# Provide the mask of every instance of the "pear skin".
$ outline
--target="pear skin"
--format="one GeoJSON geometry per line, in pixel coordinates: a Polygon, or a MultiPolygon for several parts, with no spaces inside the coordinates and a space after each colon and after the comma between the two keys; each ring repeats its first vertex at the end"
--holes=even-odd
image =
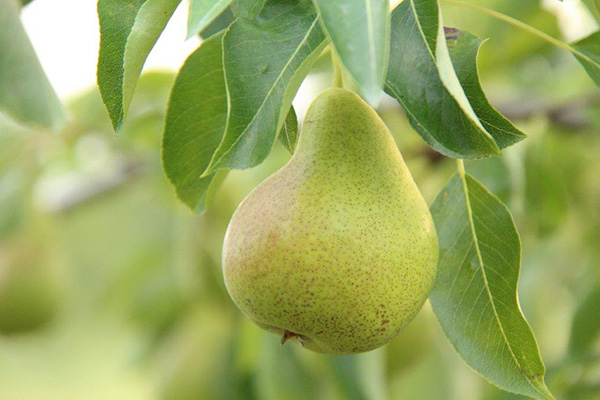
{"type": "Polygon", "coordinates": [[[223,269],[226,286],[233,300],[240,310],[259,326],[283,336],[282,342],[291,339],[314,351],[333,354],[361,353],[380,347],[397,335],[417,314],[432,289],[437,269],[438,247],[435,227],[427,205],[411,176],[389,131],[373,109],[354,93],[340,88],[332,88],[324,91],[314,100],[306,115],[295,154],[285,166],[262,183],[243,201],[231,219],[224,242],[223,269]]]}

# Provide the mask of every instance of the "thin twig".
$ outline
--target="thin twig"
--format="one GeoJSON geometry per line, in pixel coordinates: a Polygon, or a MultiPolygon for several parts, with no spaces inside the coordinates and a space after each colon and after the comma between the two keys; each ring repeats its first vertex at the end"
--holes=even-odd
{"type": "Polygon", "coordinates": [[[446,3],[469,8],[488,15],[534,35],[557,47],[572,53],[578,57],[583,59],[592,64],[596,64],[596,62],[587,56],[566,43],[559,40],[523,22],[497,11],[474,4],[458,0],[440,0],[446,3]]]}
{"type": "Polygon", "coordinates": [[[582,111],[590,107],[600,106],[600,94],[592,94],[590,95],[556,104],[552,104],[536,103],[532,101],[523,101],[497,106],[498,110],[509,119],[515,121],[520,121],[529,119],[536,116],[545,116],[552,124],[570,129],[581,130],[589,128],[591,124],[591,120],[582,115],[582,111]]]}
{"type": "Polygon", "coordinates": [[[112,192],[131,183],[135,179],[140,176],[143,171],[143,166],[140,162],[129,161],[122,164],[117,170],[104,177],[80,183],[71,188],[62,191],[62,193],[55,194],[54,198],[45,202],[44,206],[49,212],[56,213],[67,213],[83,205],[99,199],[112,192]]]}

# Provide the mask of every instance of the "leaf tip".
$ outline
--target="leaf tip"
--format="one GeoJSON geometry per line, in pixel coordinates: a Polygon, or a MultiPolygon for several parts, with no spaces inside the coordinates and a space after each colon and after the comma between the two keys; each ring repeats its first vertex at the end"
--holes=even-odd
{"type": "Polygon", "coordinates": [[[123,118],[111,118],[111,122],[113,127],[114,132],[118,135],[120,132],[123,126],[123,118]]]}
{"type": "Polygon", "coordinates": [[[218,166],[218,161],[217,163],[211,162],[205,170],[201,173],[199,177],[200,179],[205,178],[213,174],[219,170],[220,168],[219,164],[218,166]]]}
{"type": "Polygon", "coordinates": [[[543,379],[543,377],[541,377],[532,382],[532,383],[538,391],[540,393],[541,397],[539,397],[543,400],[555,400],[555,398],[547,387],[543,379]]]}

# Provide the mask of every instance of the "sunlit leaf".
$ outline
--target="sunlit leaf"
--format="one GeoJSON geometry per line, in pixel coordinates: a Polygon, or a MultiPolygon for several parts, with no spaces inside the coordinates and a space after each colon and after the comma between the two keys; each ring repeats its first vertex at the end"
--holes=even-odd
{"type": "Polygon", "coordinates": [[[228,7],[232,0],[191,0],[190,4],[188,17],[187,36],[189,38],[204,30],[212,22],[228,7]]]}
{"type": "Polygon", "coordinates": [[[297,89],[326,43],[324,34],[318,22],[318,16],[310,1],[279,1],[273,0],[266,4],[262,14],[255,20],[238,18],[226,32],[223,41],[223,62],[230,108],[225,135],[204,175],[209,174],[221,168],[242,169],[257,165],[266,158],[286,117],[297,89]]]}
{"type": "Polygon", "coordinates": [[[249,18],[253,18],[260,14],[267,0],[234,0],[231,6],[232,11],[235,17],[249,18]]]}
{"type": "Polygon", "coordinates": [[[388,0],[363,0],[359,1],[341,0],[336,1],[324,0],[314,0],[318,7],[321,19],[343,64],[356,81],[366,99],[373,105],[377,105],[380,97],[386,73],[389,53],[390,18],[388,0]]]}
{"type": "Polygon", "coordinates": [[[471,33],[452,28],[445,28],[446,38],[453,65],[461,85],[475,113],[488,133],[492,135],[497,145],[502,149],[510,146],[524,139],[526,135],[518,129],[489,103],[479,81],[477,62],[477,56],[483,41],[471,33]]]}
{"type": "Polygon", "coordinates": [[[200,213],[204,211],[207,191],[213,175],[202,178],[200,176],[207,166],[223,135],[227,116],[227,98],[222,65],[222,42],[223,34],[218,34],[205,41],[186,61],[179,73],[172,90],[167,113],[163,141],[163,166],[166,174],[175,187],[177,194],[181,201],[193,210],[200,213]]]}
{"type": "Polygon", "coordinates": [[[61,104],[46,76],[19,18],[19,7],[17,2],[12,0],[5,0],[0,2],[0,112],[4,113],[17,122],[57,130],[65,120],[65,115],[61,104]]]}
{"type": "Polygon", "coordinates": [[[27,197],[27,189],[30,188],[35,178],[36,170],[27,167],[30,155],[27,151],[26,141],[32,133],[25,125],[17,124],[0,113],[0,238],[7,238],[20,227],[26,216],[27,203],[22,200],[27,197]]]}
{"type": "Polygon", "coordinates": [[[119,130],[123,122],[133,95],[140,74],[147,57],[166,25],[181,0],[134,0],[127,2],[120,0],[99,0],[98,5],[101,38],[97,74],[98,86],[115,130],[119,130]]]}
{"type": "Polygon", "coordinates": [[[230,7],[227,7],[224,11],[202,30],[198,33],[203,39],[207,39],[212,36],[220,32],[229,27],[234,20],[234,16],[232,12],[230,7]]]}
{"type": "Polygon", "coordinates": [[[583,2],[588,8],[597,21],[600,22],[600,4],[599,0],[582,0],[583,2]]]}
{"type": "Polygon", "coordinates": [[[461,171],[446,186],[438,196],[431,208],[439,238],[440,258],[436,282],[430,298],[433,309],[446,335],[460,356],[474,369],[500,388],[539,399],[552,399],[544,383],[545,368],[540,356],[536,341],[528,324],[521,312],[517,297],[517,288],[521,259],[521,249],[520,240],[510,213],[506,206],[473,178],[461,171]]]}
{"type": "Polygon", "coordinates": [[[464,163],[467,172],[481,183],[492,193],[498,197],[501,201],[506,202],[510,201],[513,190],[514,183],[511,178],[511,174],[504,157],[496,156],[490,157],[478,160],[470,160],[464,163]]]}
{"type": "Polygon", "coordinates": [[[585,69],[590,77],[593,79],[596,85],[600,86],[600,31],[598,31],[572,44],[572,47],[580,53],[575,53],[575,56],[585,69]]]}
{"type": "MultiPolygon", "coordinates": [[[[407,0],[400,4],[392,13],[392,25],[390,59],[385,91],[399,101],[406,111],[413,126],[422,137],[437,151],[448,156],[460,158],[479,158],[499,153],[499,147],[490,133],[484,127],[470,104],[453,67],[446,43],[437,0],[407,0]]],[[[473,80],[468,73],[463,71],[463,79],[473,80]]],[[[477,91],[476,87],[470,94],[475,95],[477,91]]]]}

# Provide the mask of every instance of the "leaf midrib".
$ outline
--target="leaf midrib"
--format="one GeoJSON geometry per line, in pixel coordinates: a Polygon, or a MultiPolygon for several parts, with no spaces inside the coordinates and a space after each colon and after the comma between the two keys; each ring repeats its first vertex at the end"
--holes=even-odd
{"type": "MultiPolygon", "coordinates": [[[[491,134],[484,127],[480,118],[475,113],[469,100],[461,86],[464,95],[467,102],[471,108],[473,115],[471,115],[465,110],[460,102],[446,85],[446,84],[440,75],[440,79],[445,92],[455,101],[462,112],[481,134],[491,142],[493,148],[499,149],[497,142],[491,134]]],[[[432,50],[429,46],[427,41],[419,19],[419,14],[418,14],[414,4],[414,0],[407,0],[414,16],[415,24],[427,50],[439,74],[440,74],[438,61],[432,50]]],[[[441,46],[438,42],[435,46],[441,46]]],[[[437,12],[441,12],[439,8],[437,12]]],[[[440,28],[438,24],[438,32],[440,28]]],[[[450,60],[451,66],[453,62],[450,60]]],[[[442,45],[446,45],[444,42],[442,45]]],[[[453,74],[456,74],[455,70],[453,74]]],[[[459,86],[461,85],[459,80],[459,86]]],[[[457,81],[458,77],[456,77],[457,81]]]]}
{"type": "MultiPolygon", "coordinates": [[[[230,152],[245,135],[250,127],[261,113],[263,108],[272,94],[272,93],[284,74],[287,70],[301,49],[306,45],[307,38],[312,34],[314,28],[318,21],[318,14],[315,14],[315,18],[310,27],[307,31],[299,45],[284,66],[264,98],[264,99],[257,111],[242,133],[236,138],[227,151],[226,151],[219,157],[211,161],[205,172],[200,176],[203,177],[213,172],[213,169],[218,166],[226,155],[230,153],[230,152]]],[[[228,114],[230,115],[230,99],[229,86],[227,83],[226,74],[226,70],[224,67],[225,80],[228,96],[228,114]]],[[[227,125],[229,125],[230,116],[227,121],[227,125]]],[[[226,61],[223,57],[223,63],[226,61]]],[[[223,52],[225,48],[223,45],[223,52]]]]}
{"type": "Polygon", "coordinates": [[[372,78],[374,83],[378,84],[379,82],[377,67],[377,61],[375,51],[375,47],[376,45],[374,35],[374,31],[371,0],[365,0],[366,11],[367,17],[367,30],[368,40],[370,44],[369,49],[371,64],[371,72],[372,78]]]}
{"type": "MultiPolygon", "coordinates": [[[[483,261],[475,228],[472,211],[470,203],[468,186],[466,180],[466,174],[462,162],[459,162],[459,166],[458,170],[460,177],[463,189],[467,211],[468,221],[473,239],[476,253],[480,267],[485,288],[496,321],[499,327],[501,334],[514,362],[522,373],[523,368],[519,362],[506,335],[503,325],[498,314],[494,300],[490,290],[485,269],[486,267],[483,261]]],[[[530,379],[523,375],[530,386],[538,393],[544,397],[546,397],[542,391],[533,384],[530,379]]]]}
{"type": "MultiPolygon", "coordinates": [[[[218,16],[217,14],[216,18],[213,14],[215,9],[225,9],[229,4],[233,0],[216,0],[206,13],[205,13],[203,17],[198,20],[195,25],[191,30],[188,29],[187,35],[187,39],[189,39],[195,35],[199,30],[197,27],[205,25],[207,26],[206,21],[210,19],[215,20],[218,16]]],[[[191,8],[190,13],[189,17],[191,17],[191,8]]],[[[194,0],[190,3],[193,4],[194,0]]]]}

